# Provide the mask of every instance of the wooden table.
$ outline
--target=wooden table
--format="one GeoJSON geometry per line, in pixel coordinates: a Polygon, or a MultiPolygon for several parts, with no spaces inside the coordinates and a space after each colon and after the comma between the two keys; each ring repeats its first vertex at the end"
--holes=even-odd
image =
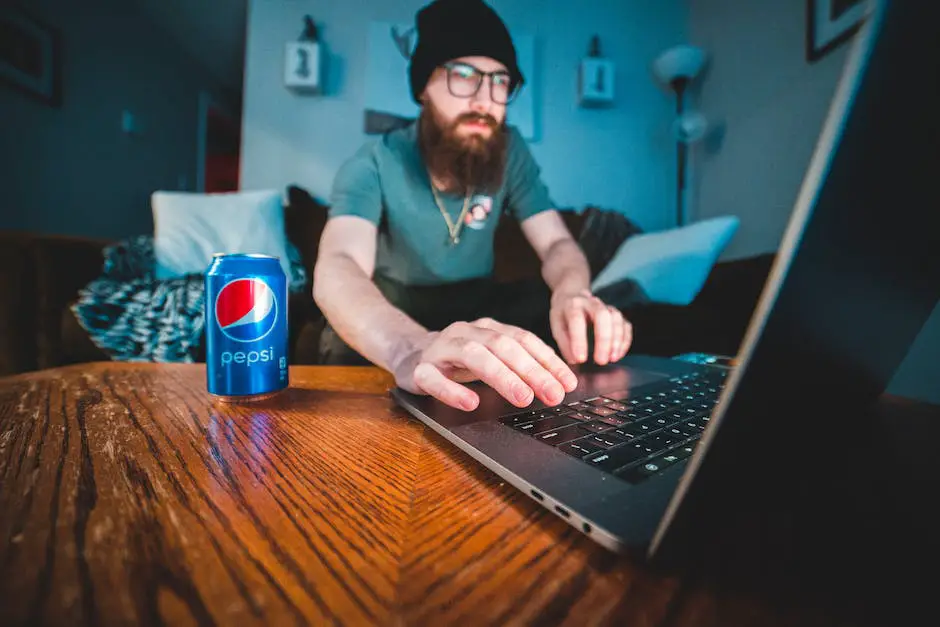
{"type": "Polygon", "coordinates": [[[0,379],[0,624],[111,625],[287,625],[298,624],[399,625],[559,624],[654,625],[797,625],[881,623],[884,603],[871,604],[868,590],[830,598],[781,587],[772,563],[735,579],[701,567],[662,572],[600,548],[395,407],[386,393],[393,381],[383,372],[372,368],[292,367],[292,389],[277,399],[258,406],[217,406],[206,395],[202,365],[92,364],[0,379]]]}

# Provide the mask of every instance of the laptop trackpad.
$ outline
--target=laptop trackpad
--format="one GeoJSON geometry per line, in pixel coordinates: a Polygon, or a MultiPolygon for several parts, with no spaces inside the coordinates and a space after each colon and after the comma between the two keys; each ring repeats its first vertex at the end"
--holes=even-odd
{"type": "MultiPolygon", "coordinates": [[[[415,396],[399,390],[394,391],[396,397],[434,422],[451,429],[483,420],[494,420],[506,414],[540,409],[546,406],[536,399],[524,410],[510,404],[494,390],[480,381],[465,384],[478,393],[481,401],[477,409],[469,412],[452,408],[428,396],[415,396]]],[[[653,360],[649,363],[640,364],[636,367],[620,364],[597,367],[582,367],[579,372],[579,386],[565,397],[564,403],[570,403],[595,396],[607,395],[621,399],[628,398],[629,390],[675,375],[667,368],[648,367],[662,364],[661,360],[653,360]]]]}
{"type": "MultiPolygon", "coordinates": [[[[619,394],[624,399],[630,390],[669,377],[669,373],[646,368],[639,368],[619,364],[594,368],[589,367],[584,369],[579,373],[579,387],[567,396],[572,399],[594,396],[619,394]]],[[[570,402],[567,398],[565,402],[570,402]]]]}

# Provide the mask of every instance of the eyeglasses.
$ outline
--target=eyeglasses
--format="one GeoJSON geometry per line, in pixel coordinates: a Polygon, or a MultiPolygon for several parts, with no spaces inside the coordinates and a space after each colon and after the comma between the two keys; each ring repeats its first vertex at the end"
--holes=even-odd
{"type": "Polygon", "coordinates": [[[448,90],[453,96],[461,98],[470,98],[477,94],[483,82],[483,78],[489,77],[490,97],[494,103],[502,105],[510,103],[518,93],[517,85],[514,85],[510,73],[504,70],[485,72],[469,64],[452,62],[443,64],[446,74],[448,90]]]}

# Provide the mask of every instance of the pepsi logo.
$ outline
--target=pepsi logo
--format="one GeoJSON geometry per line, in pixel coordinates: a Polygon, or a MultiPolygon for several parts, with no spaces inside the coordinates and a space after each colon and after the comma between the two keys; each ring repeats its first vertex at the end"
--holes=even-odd
{"type": "Polygon", "coordinates": [[[217,296],[214,309],[216,322],[224,335],[232,340],[242,342],[252,342],[260,340],[269,334],[274,327],[277,319],[277,302],[273,291],[263,280],[256,278],[238,278],[224,285],[217,296]]]}

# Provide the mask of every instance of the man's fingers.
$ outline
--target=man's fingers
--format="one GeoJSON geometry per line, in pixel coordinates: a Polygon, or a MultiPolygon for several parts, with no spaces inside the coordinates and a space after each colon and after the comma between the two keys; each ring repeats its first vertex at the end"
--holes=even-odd
{"type": "Polygon", "coordinates": [[[611,346],[609,356],[609,362],[617,362],[621,357],[621,346],[623,345],[625,329],[624,328],[624,322],[622,314],[614,307],[608,306],[607,308],[610,314],[611,322],[611,346]]]}
{"type": "Polygon", "coordinates": [[[624,332],[623,339],[620,348],[619,355],[617,359],[618,361],[626,355],[632,345],[633,337],[633,329],[632,324],[625,319],[623,323],[624,332]]]}
{"type": "MultiPolygon", "coordinates": [[[[533,388],[525,382],[501,359],[494,354],[483,342],[476,340],[469,340],[459,348],[459,356],[455,356],[463,365],[467,369],[474,373],[485,383],[494,389],[507,400],[516,406],[525,407],[532,402],[534,394],[533,388]]],[[[541,385],[536,387],[541,390],[541,385]]]]}
{"type": "Polygon", "coordinates": [[[479,403],[479,396],[464,386],[444,376],[434,364],[427,362],[421,362],[414,368],[413,380],[418,387],[429,395],[450,406],[467,411],[475,410],[479,403]]]}
{"type": "Polygon", "coordinates": [[[568,363],[575,363],[571,348],[571,342],[568,333],[564,317],[563,312],[559,310],[553,309],[550,314],[550,325],[553,337],[557,343],[563,359],[568,363]]]}
{"type": "Polygon", "coordinates": [[[495,332],[487,345],[495,355],[505,362],[529,384],[543,402],[553,405],[562,401],[565,393],[572,391],[577,387],[577,378],[566,363],[544,342],[532,332],[492,320],[486,319],[479,321],[480,325],[495,332]]]}
{"type": "Polygon", "coordinates": [[[587,359],[588,346],[587,335],[587,322],[585,313],[583,307],[575,305],[568,308],[564,311],[565,324],[567,329],[571,347],[571,352],[574,358],[574,363],[584,363],[587,359]]]}
{"type": "Polygon", "coordinates": [[[611,313],[607,306],[597,299],[592,299],[590,307],[590,313],[594,323],[594,359],[597,364],[602,365],[606,365],[610,358],[611,353],[613,336],[612,319],[611,313]]]}

